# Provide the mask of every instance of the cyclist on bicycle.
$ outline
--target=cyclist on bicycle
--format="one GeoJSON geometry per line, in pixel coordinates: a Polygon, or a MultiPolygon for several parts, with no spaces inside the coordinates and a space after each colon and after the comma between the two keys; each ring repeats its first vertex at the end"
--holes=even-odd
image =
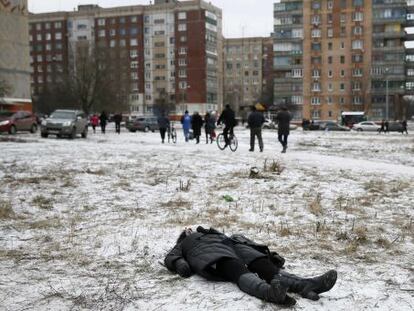
{"type": "Polygon", "coordinates": [[[227,104],[224,109],[217,122],[217,126],[224,122],[225,127],[223,131],[224,138],[226,147],[230,144],[230,140],[228,136],[229,132],[232,137],[233,135],[233,130],[237,123],[235,116],[235,113],[231,108],[229,104],[227,104]]]}

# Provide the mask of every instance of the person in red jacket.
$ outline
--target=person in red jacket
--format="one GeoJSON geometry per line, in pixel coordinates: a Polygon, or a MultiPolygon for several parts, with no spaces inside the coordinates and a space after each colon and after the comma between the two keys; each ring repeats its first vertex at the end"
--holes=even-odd
{"type": "Polygon", "coordinates": [[[95,114],[91,116],[90,121],[91,125],[93,129],[93,132],[95,135],[96,131],[96,126],[100,125],[99,124],[99,117],[95,114]]]}

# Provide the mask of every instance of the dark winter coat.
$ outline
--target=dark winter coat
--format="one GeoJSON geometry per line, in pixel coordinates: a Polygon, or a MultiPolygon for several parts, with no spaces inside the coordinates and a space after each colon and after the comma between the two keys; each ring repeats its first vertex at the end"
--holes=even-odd
{"type": "Polygon", "coordinates": [[[169,128],[170,122],[169,118],[166,116],[159,116],[157,120],[159,128],[161,129],[165,129],[169,128]]]}
{"type": "Polygon", "coordinates": [[[107,113],[101,113],[100,118],[99,116],[100,122],[101,125],[106,125],[108,118],[106,114],[107,113]]]}
{"type": "Polygon", "coordinates": [[[226,127],[233,127],[237,125],[237,122],[235,117],[235,113],[231,108],[228,108],[224,109],[218,120],[218,124],[224,123],[226,127]]]}
{"type": "Polygon", "coordinates": [[[258,111],[253,111],[249,114],[248,121],[249,128],[261,128],[263,124],[265,121],[265,119],[262,113],[258,111]]]}
{"type": "Polygon", "coordinates": [[[216,128],[215,123],[215,119],[212,115],[205,117],[205,121],[204,119],[205,125],[205,130],[208,134],[216,128]]]}
{"type": "Polygon", "coordinates": [[[191,119],[191,123],[194,135],[195,136],[200,136],[201,134],[201,130],[203,123],[202,117],[198,114],[194,114],[191,119]]]}
{"type": "MultiPolygon", "coordinates": [[[[197,232],[186,237],[171,250],[166,256],[164,261],[167,268],[173,272],[177,272],[175,264],[176,260],[185,260],[188,264],[192,272],[204,277],[209,280],[224,281],[217,273],[214,267],[215,263],[224,258],[242,259],[247,266],[256,259],[268,257],[272,260],[275,258],[269,250],[267,246],[258,244],[241,235],[235,235],[228,237],[212,228],[208,230],[201,227],[198,227],[197,232]]],[[[283,262],[276,265],[282,267],[284,262],[283,258],[279,257],[283,262]]]]}
{"type": "Polygon", "coordinates": [[[287,111],[281,111],[277,114],[276,119],[276,120],[278,124],[278,134],[281,135],[289,135],[290,131],[290,122],[292,119],[292,115],[287,111]]]}
{"type": "Polygon", "coordinates": [[[114,122],[120,124],[122,121],[122,115],[120,114],[115,114],[114,117],[114,122]]]}

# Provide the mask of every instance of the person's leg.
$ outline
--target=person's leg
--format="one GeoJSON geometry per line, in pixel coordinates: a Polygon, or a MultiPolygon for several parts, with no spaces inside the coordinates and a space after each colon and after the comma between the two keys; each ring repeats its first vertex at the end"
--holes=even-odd
{"type": "Polygon", "coordinates": [[[164,143],[166,131],[166,128],[160,128],[160,133],[162,141],[162,143],[164,143]]]}
{"type": "Polygon", "coordinates": [[[209,135],[208,134],[208,130],[207,129],[205,130],[206,144],[208,144],[209,138],[208,139],[209,135]]]}
{"type": "Polygon", "coordinates": [[[226,145],[229,145],[230,141],[229,143],[229,140],[228,136],[230,128],[226,126],[225,125],[225,129],[224,127],[223,133],[226,145]]]}
{"type": "Polygon", "coordinates": [[[284,143],[285,148],[287,148],[288,142],[288,135],[290,134],[285,134],[284,137],[283,141],[284,143]]]}
{"type": "Polygon", "coordinates": [[[188,142],[189,138],[189,129],[184,128],[183,130],[184,130],[185,141],[188,142]]]}
{"type": "Polygon", "coordinates": [[[282,138],[283,136],[283,134],[279,133],[278,134],[278,139],[282,146],[284,146],[284,142],[282,138]]]}
{"type": "Polygon", "coordinates": [[[274,277],[274,276],[278,274],[279,270],[267,257],[263,257],[255,260],[249,265],[249,271],[253,272],[259,275],[260,278],[265,280],[269,284],[274,277]]]}
{"type": "Polygon", "coordinates": [[[257,132],[257,136],[259,144],[260,150],[262,152],[264,148],[264,146],[262,136],[262,130],[260,127],[257,132]]]}
{"type": "Polygon", "coordinates": [[[248,151],[254,151],[255,141],[255,130],[252,128],[250,128],[250,150],[248,151]]]}
{"type": "Polygon", "coordinates": [[[252,296],[266,301],[280,304],[291,305],[295,304],[296,301],[286,295],[287,288],[283,287],[277,279],[271,284],[267,283],[255,274],[249,271],[241,259],[225,258],[216,263],[216,269],[219,275],[226,280],[237,284],[242,291],[252,296]]]}

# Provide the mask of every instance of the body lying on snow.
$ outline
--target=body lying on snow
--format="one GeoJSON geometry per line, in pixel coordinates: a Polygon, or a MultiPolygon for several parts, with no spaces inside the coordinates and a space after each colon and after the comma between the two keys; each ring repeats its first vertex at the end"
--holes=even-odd
{"type": "Polygon", "coordinates": [[[174,247],[167,255],[164,261],[167,268],[172,272],[177,273],[183,277],[189,277],[193,274],[197,274],[209,280],[216,281],[227,281],[235,283],[245,293],[266,301],[278,304],[291,306],[297,303],[295,299],[287,295],[287,291],[296,293],[307,299],[318,300],[321,293],[328,291],[336,284],[337,272],[333,269],[318,277],[310,278],[303,278],[286,272],[283,267],[285,260],[275,252],[271,252],[266,245],[258,244],[242,235],[233,235],[229,237],[212,228],[206,229],[200,226],[195,233],[190,229],[185,229],[179,237],[174,247]]]}

